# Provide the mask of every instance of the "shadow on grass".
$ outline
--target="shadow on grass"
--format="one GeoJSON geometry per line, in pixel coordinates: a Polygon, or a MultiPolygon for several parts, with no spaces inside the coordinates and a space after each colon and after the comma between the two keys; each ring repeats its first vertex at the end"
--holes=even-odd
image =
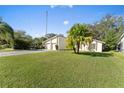
{"type": "Polygon", "coordinates": [[[95,57],[108,57],[113,56],[113,53],[109,53],[101,52],[103,53],[97,52],[81,52],[77,55],[87,55],[95,57]]]}

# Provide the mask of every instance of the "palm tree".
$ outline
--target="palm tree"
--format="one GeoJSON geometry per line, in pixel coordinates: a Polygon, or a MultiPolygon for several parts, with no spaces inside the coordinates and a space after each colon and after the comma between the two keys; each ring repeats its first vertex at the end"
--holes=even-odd
{"type": "Polygon", "coordinates": [[[90,34],[88,29],[86,25],[84,24],[76,24],[73,26],[72,27],[69,31],[68,34],[68,42],[69,46],[73,47],[73,49],[75,53],[79,53],[80,46],[83,41],[84,41],[86,37],[90,37],[91,34],[90,34]]]}
{"type": "MultiPolygon", "coordinates": [[[[85,47],[85,45],[87,45],[89,50],[91,51],[91,46],[90,46],[92,42],[92,36],[90,35],[87,37],[85,37],[83,42],[84,47],[85,47]]],[[[84,49],[85,49],[85,48],[84,49]]],[[[84,50],[85,51],[85,50],[84,50]]]]}
{"type": "Polygon", "coordinates": [[[1,42],[5,42],[5,43],[10,45],[12,48],[14,44],[14,32],[12,28],[6,23],[4,22],[0,22],[0,40],[1,42]]]}
{"type": "Polygon", "coordinates": [[[73,37],[69,34],[69,31],[68,34],[67,40],[68,44],[67,47],[73,49],[74,51],[75,54],[76,52],[75,45],[75,41],[73,37]]]}

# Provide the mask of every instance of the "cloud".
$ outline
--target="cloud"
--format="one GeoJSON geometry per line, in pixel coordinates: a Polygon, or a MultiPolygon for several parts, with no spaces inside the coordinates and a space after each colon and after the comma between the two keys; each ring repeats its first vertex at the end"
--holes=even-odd
{"type": "Polygon", "coordinates": [[[53,8],[57,6],[58,5],[52,5],[49,7],[53,8]]]}
{"type": "Polygon", "coordinates": [[[68,19],[67,21],[66,19],[63,23],[64,25],[68,25],[69,23],[68,19]]]}
{"type": "Polygon", "coordinates": [[[57,7],[62,8],[73,8],[73,5],[52,5],[49,7],[53,8],[57,7]]]}
{"type": "Polygon", "coordinates": [[[68,5],[68,7],[73,8],[73,5],[68,5]]]}

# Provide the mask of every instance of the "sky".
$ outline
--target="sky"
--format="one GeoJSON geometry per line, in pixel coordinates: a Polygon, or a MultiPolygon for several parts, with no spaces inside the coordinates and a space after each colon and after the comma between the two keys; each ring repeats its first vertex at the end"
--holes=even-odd
{"type": "Polygon", "coordinates": [[[46,5],[36,6],[28,6],[30,5],[24,6],[2,6],[1,4],[0,9],[0,17],[4,18],[3,19],[3,21],[7,22],[14,30],[22,30],[33,37],[40,37],[45,35],[46,29],[45,25],[46,23],[46,11],[48,11],[48,22],[47,33],[51,33],[67,35],[67,31],[71,28],[71,26],[77,23],[85,23],[92,24],[98,21],[107,14],[111,14],[117,16],[123,16],[124,14],[124,6],[111,6],[105,6],[101,5],[93,6],[84,6],[86,5],[78,6],[72,5],[64,6],[60,6],[50,5],[44,6],[46,5]]]}

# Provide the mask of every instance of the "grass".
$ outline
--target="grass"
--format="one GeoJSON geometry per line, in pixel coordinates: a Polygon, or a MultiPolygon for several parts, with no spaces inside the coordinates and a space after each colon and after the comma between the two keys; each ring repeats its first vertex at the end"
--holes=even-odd
{"type": "Polygon", "coordinates": [[[94,87],[102,87],[100,88],[109,87],[124,87],[124,59],[122,56],[121,58],[115,53],[88,53],[88,52],[77,54],[72,53],[74,52],[66,51],[62,51],[58,52],[49,52],[32,54],[15,56],[8,57],[4,57],[0,58],[0,87],[29,87],[27,88],[34,87],[43,87],[47,88],[56,87],[68,87],[89,87],[87,88],[94,87]]]}

